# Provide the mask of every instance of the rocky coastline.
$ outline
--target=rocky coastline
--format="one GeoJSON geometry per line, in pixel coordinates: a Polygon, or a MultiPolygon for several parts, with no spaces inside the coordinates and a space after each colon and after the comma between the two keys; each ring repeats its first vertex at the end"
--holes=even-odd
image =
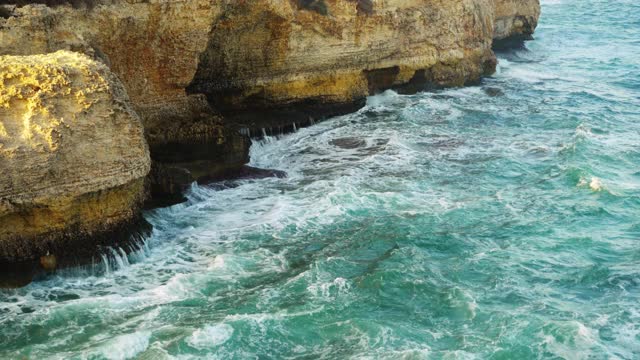
{"type": "Polygon", "coordinates": [[[146,229],[141,209],[178,203],[191,182],[283,174],[246,168],[252,137],[285,132],[363,107],[367,96],[392,88],[403,93],[473,84],[495,71],[497,62],[491,47],[531,38],[541,12],[539,0],[465,0],[454,2],[438,0],[314,0],[243,1],[183,0],[101,0],[72,2],[46,1],[0,5],[0,169],[5,175],[0,181],[0,263],[38,262],[45,256],[88,257],[101,247],[125,240],[146,229]]]}

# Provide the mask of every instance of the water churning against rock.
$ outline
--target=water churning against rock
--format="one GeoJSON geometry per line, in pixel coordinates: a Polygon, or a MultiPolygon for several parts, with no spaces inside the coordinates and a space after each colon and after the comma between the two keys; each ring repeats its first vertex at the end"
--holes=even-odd
{"type": "Polygon", "coordinates": [[[500,53],[499,71],[479,86],[405,96],[389,91],[369,99],[366,108],[269,141],[269,136],[252,147],[252,166],[285,170],[289,177],[242,181],[230,188],[193,186],[187,203],[146,214],[156,229],[140,250],[128,256],[115,249],[107,270],[64,271],[15,290],[0,290],[0,358],[142,358],[146,359],[191,358],[347,358],[432,359],[639,358],[640,354],[640,7],[636,1],[586,1],[546,0],[536,39],[523,49],[500,53]]]}

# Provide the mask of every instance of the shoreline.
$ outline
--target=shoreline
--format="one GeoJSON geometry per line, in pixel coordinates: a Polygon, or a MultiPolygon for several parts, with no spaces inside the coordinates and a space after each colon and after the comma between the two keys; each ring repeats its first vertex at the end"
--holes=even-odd
{"type": "Polygon", "coordinates": [[[64,0],[48,5],[1,6],[0,32],[9,67],[26,66],[35,60],[57,66],[61,78],[75,79],[43,98],[41,94],[48,80],[44,65],[42,73],[17,81],[5,79],[13,88],[9,101],[9,137],[16,144],[7,151],[0,147],[0,160],[22,155],[26,174],[32,172],[50,183],[94,184],[90,187],[75,186],[72,201],[61,205],[63,194],[47,193],[44,199],[33,194],[33,185],[11,166],[3,171],[12,175],[0,189],[7,188],[7,200],[0,210],[0,218],[15,228],[2,240],[8,246],[0,257],[13,262],[48,257],[64,259],[75,253],[90,254],[110,241],[114,244],[127,238],[128,224],[142,219],[141,210],[180,203],[191,184],[240,178],[283,177],[279,171],[247,167],[251,139],[284,134],[329,118],[357,111],[366,105],[366,97],[391,89],[403,94],[475,84],[494,72],[497,62],[492,47],[498,39],[518,37],[534,32],[539,16],[538,0],[507,1],[464,0],[465,6],[454,6],[431,0],[413,0],[398,6],[357,2],[347,6],[331,3],[319,7],[284,1],[268,2],[261,0],[250,6],[242,2],[223,7],[205,0],[189,2],[110,2],[98,0],[69,6],[64,0]],[[39,113],[52,117],[26,132],[49,132],[42,138],[20,138],[15,130],[38,119],[39,113]],[[131,163],[138,163],[134,187],[120,193],[113,178],[132,176],[131,163]],[[77,97],[97,92],[89,67],[107,79],[100,84],[101,98],[88,102],[77,97]],[[21,98],[22,94],[40,110],[26,112],[30,121],[19,123],[21,98]],[[111,122],[84,129],[84,121],[108,118],[111,122]],[[64,92],[65,86],[77,94],[74,105],[64,92]],[[83,119],[70,125],[56,119],[83,119]],[[75,180],[81,170],[86,173],[82,183],[75,180]],[[29,162],[44,157],[42,164],[29,162]],[[105,127],[114,133],[102,134],[105,127]],[[51,108],[61,113],[48,114],[51,108]],[[89,115],[89,110],[102,113],[89,115]]]}

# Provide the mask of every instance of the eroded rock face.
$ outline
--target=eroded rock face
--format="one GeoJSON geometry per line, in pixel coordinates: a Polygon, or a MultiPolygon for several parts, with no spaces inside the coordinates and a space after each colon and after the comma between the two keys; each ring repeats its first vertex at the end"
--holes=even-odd
{"type": "MultiPolygon", "coordinates": [[[[0,18],[0,53],[15,55],[43,54],[62,49],[81,52],[107,64],[122,81],[126,88],[134,108],[142,120],[155,165],[155,176],[149,177],[156,196],[180,196],[169,192],[188,186],[189,182],[175,186],[166,186],[176,179],[188,180],[181,173],[196,168],[200,171],[203,163],[216,164],[208,169],[213,174],[221,168],[241,168],[248,160],[249,139],[227,125],[221,116],[210,107],[203,95],[185,93],[185,89],[192,81],[198,67],[199,55],[207,47],[213,22],[221,13],[222,3],[208,0],[158,0],[154,1],[117,0],[113,1],[94,1],[91,8],[84,7],[31,5],[12,9],[11,15],[4,19],[0,18]],[[166,180],[159,177],[164,174],[170,175],[166,180]],[[175,151],[168,155],[168,149],[175,151]]],[[[194,180],[199,176],[193,173],[189,180],[194,180]]]]}
{"type": "MultiPolygon", "coordinates": [[[[197,139],[212,136],[215,143],[240,143],[239,135],[228,127],[247,128],[255,135],[263,128],[287,128],[296,120],[300,126],[314,118],[352,111],[362,106],[367,95],[389,88],[410,91],[422,90],[426,87],[458,86],[475,81],[494,70],[495,58],[491,50],[492,40],[531,34],[535,28],[540,11],[539,0],[385,0],[264,0],[242,1],[180,0],[97,0],[91,9],[62,6],[51,8],[41,5],[17,7],[7,19],[0,19],[0,50],[6,54],[20,55],[45,53],[61,49],[81,51],[104,61],[123,81],[134,105],[143,120],[150,146],[164,145],[172,134],[163,128],[168,121],[157,120],[168,112],[173,124],[180,124],[177,142],[184,145],[187,133],[197,139]],[[215,110],[208,109],[188,94],[205,94],[215,110]],[[211,119],[194,126],[191,115],[196,111],[211,119]],[[215,114],[222,111],[224,121],[215,114]]],[[[241,166],[235,162],[243,157],[241,151],[226,159],[228,165],[241,166]]],[[[186,154],[183,162],[221,159],[219,154],[213,159],[191,158],[186,154]]]]}
{"type": "Polygon", "coordinates": [[[495,0],[495,16],[494,39],[498,41],[513,38],[527,39],[533,34],[537,25],[541,10],[539,0],[495,0]]]}
{"type": "MultiPolygon", "coordinates": [[[[122,79],[148,133],[156,131],[155,114],[167,112],[174,114],[192,102],[184,91],[188,85],[190,94],[206,94],[211,102],[236,126],[258,129],[267,125],[285,126],[281,118],[308,121],[309,116],[319,116],[350,111],[362,106],[364,97],[380,90],[408,85],[417,90],[426,86],[459,86],[476,80],[495,69],[495,59],[491,51],[494,15],[493,0],[463,0],[454,2],[442,0],[276,0],[233,1],[183,0],[127,1],[104,1],[90,10],[62,6],[53,8],[38,5],[16,8],[12,17],[2,20],[2,52],[10,54],[32,54],[64,49],[81,51],[101,59],[122,79]]],[[[174,120],[190,126],[190,118],[177,119],[173,114],[174,120]]],[[[231,132],[224,131],[226,139],[236,135],[231,132]]],[[[204,133],[222,132],[209,127],[204,133]]],[[[154,137],[148,137],[150,144],[154,147],[154,137]]]]}
{"type": "Polygon", "coordinates": [[[482,75],[492,73],[495,68],[495,58],[491,50],[493,31],[493,3],[489,0],[395,0],[379,1],[349,0],[279,1],[257,0],[252,2],[238,1],[227,5],[215,23],[207,46],[201,57],[190,92],[207,94],[210,101],[226,116],[250,128],[284,126],[283,119],[305,123],[309,118],[349,111],[362,106],[367,95],[386,89],[408,86],[418,90],[428,86],[459,86],[479,80],[482,75]]]}
{"type": "Polygon", "coordinates": [[[248,134],[277,133],[312,123],[318,118],[353,111],[364,105],[365,96],[390,88],[411,92],[433,87],[464,85],[494,71],[495,59],[491,49],[496,10],[509,16],[514,7],[518,11],[532,0],[385,0],[275,0],[232,1],[188,0],[94,0],[91,7],[30,5],[11,8],[0,19],[0,53],[14,55],[41,54],[63,49],[85,53],[105,63],[120,77],[144,125],[154,164],[150,184],[156,196],[180,197],[176,189],[187,188],[189,181],[239,168],[248,161],[248,134]],[[186,170],[193,176],[184,177],[186,170]]]}
{"type": "Polygon", "coordinates": [[[62,51],[45,55],[25,56],[0,56],[0,174],[0,261],[15,261],[32,259],[50,253],[60,255],[79,253],[103,242],[116,241],[120,235],[126,235],[140,219],[140,209],[144,196],[144,180],[150,168],[149,153],[140,119],[131,107],[125,89],[118,79],[106,66],[78,53],[62,51]]]}

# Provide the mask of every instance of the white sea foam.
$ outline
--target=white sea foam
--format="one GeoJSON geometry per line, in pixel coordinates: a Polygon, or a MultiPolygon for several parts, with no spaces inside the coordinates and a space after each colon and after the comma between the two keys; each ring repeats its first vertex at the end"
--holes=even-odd
{"type": "Polygon", "coordinates": [[[310,293],[317,297],[321,297],[327,299],[335,299],[340,296],[347,294],[350,288],[349,282],[343,278],[339,277],[329,282],[314,283],[308,286],[307,289],[310,293]]]}
{"type": "Polygon", "coordinates": [[[603,188],[602,182],[599,178],[595,177],[594,176],[591,180],[591,181],[589,184],[590,189],[594,191],[601,191],[603,188]]]}
{"type": "Polygon", "coordinates": [[[150,332],[145,331],[143,332],[138,332],[119,336],[110,340],[99,349],[96,354],[110,360],[119,360],[130,359],[143,352],[148,348],[151,335],[150,332]]]}
{"type": "Polygon", "coordinates": [[[381,93],[367,98],[367,107],[371,108],[386,107],[391,105],[399,99],[400,95],[396,92],[392,90],[388,90],[381,93]]]}
{"type": "Polygon", "coordinates": [[[199,349],[207,349],[221,345],[228,341],[233,336],[234,330],[232,326],[227,324],[217,324],[215,325],[208,325],[201,329],[195,330],[192,334],[186,341],[190,346],[199,349]]]}
{"type": "Polygon", "coordinates": [[[575,132],[576,138],[589,138],[594,136],[589,126],[584,124],[580,124],[576,129],[575,132]]]}
{"type": "Polygon", "coordinates": [[[512,67],[507,70],[501,72],[501,75],[516,79],[524,82],[534,84],[538,84],[542,83],[546,81],[557,80],[561,80],[561,78],[554,74],[546,73],[533,69],[528,69],[525,67],[512,67]]]}
{"type": "Polygon", "coordinates": [[[543,339],[543,344],[548,351],[555,355],[568,360],[576,360],[590,358],[594,355],[592,350],[597,344],[597,339],[594,331],[586,326],[582,323],[577,321],[569,321],[567,322],[556,322],[548,326],[555,331],[553,334],[539,334],[543,339]]]}
{"type": "Polygon", "coordinates": [[[595,192],[599,192],[604,190],[604,186],[602,180],[599,178],[594,176],[589,179],[590,178],[581,177],[577,185],[580,187],[587,187],[593,191],[595,192]]]}

